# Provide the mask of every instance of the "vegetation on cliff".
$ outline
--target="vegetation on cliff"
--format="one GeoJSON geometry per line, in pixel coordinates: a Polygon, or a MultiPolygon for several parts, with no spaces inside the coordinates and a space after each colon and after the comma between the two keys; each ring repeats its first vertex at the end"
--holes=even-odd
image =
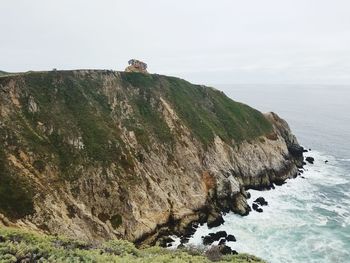
{"type": "MultiPolygon", "coordinates": [[[[33,197],[35,189],[26,178],[20,177],[8,169],[8,161],[6,155],[10,149],[15,149],[13,153],[17,158],[21,158],[20,152],[33,154],[33,166],[40,174],[48,163],[56,165],[60,171],[58,180],[74,181],[81,176],[81,168],[94,163],[106,166],[116,163],[115,174],[126,173],[132,175],[135,161],[142,161],[142,154],[127,147],[122,137],[122,128],[134,132],[139,144],[148,152],[152,147],[152,142],[156,141],[168,150],[168,155],[171,160],[174,141],[179,134],[170,130],[162,113],[161,97],[166,99],[176,111],[182,123],[188,127],[193,135],[205,148],[213,142],[215,134],[219,136],[225,141],[231,144],[251,139],[270,132],[272,127],[262,114],[246,105],[231,100],[221,92],[209,87],[194,85],[178,78],[147,74],[103,71],[92,71],[82,76],[73,71],[55,71],[51,72],[32,72],[0,77],[0,85],[4,87],[12,81],[16,82],[18,94],[18,107],[8,119],[4,119],[0,127],[1,138],[0,167],[0,195],[5,202],[1,202],[0,212],[11,218],[17,218],[33,213],[33,197]],[[125,116],[125,110],[122,103],[115,108],[104,92],[106,77],[115,78],[116,84],[124,87],[116,98],[131,105],[132,114],[125,116]],[[12,192],[14,181],[18,183],[17,191],[12,192]]],[[[130,180],[137,182],[136,176],[129,176],[130,180]]]]}
{"type": "MultiPolygon", "coordinates": [[[[131,262],[205,262],[211,259],[233,262],[260,262],[252,257],[244,255],[224,256],[220,253],[231,253],[226,250],[200,251],[195,249],[171,251],[155,247],[138,250],[130,243],[115,238],[123,238],[133,241],[142,240],[146,244],[155,244],[163,230],[181,234],[193,219],[220,216],[219,210],[245,206],[243,187],[250,184],[253,179],[260,185],[262,176],[277,176],[288,165],[292,166],[292,160],[286,165],[287,147],[275,125],[276,121],[269,119],[259,112],[244,104],[233,101],[221,92],[212,88],[193,84],[181,79],[153,74],[91,70],[31,72],[0,76],[0,222],[8,225],[39,229],[46,233],[62,234],[82,240],[115,240],[96,244],[4,228],[0,229],[0,261],[15,262],[21,259],[48,261],[131,262]],[[247,168],[253,162],[257,168],[252,170],[247,168]],[[250,181],[243,181],[245,175],[250,181]]],[[[283,134],[290,135],[289,127],[282,125],[283,134]]]]}
{"type": "Polygon", "coordinates": [[[234,101],[229,98],[222,92],[212,88],[200,85],[195,85],[179,78],[154,75],[148,75],[137,73],[122,73],[123,79],[133,86],[139,88],[149,99],[153,96],[162,95],[166,97],[172,104],[181,118],[191,130],[196,137],[204,144],[207,145],[213,142],[214,135],[217,135],[225,141],[229,142],[234,139],[238,143],[244,140],[252,139],[271,131],[271,125],[260,112],[244,104],[234,101]]]}
{"type": "Polygon", "coordinates": [[[0,262],[6,263],[25,262],[122,262],[176,262],[180,263],[191,262],[210,262],[210,259],[220,262],[245,263],[247,262],[256,263],[263,263],[263,261],[253,256],[244,254],[232,255],[214,255],[204,254],[203,251],[193,249],[189,250],[169,250],[157,247],[151,247],[143,249],[137,249],[132,243],[121,240],[114,240],[99,244],[88,243],[72,239],[68,239],[63,237],[52,236],[16,229],[0,227],[0,262]]]}

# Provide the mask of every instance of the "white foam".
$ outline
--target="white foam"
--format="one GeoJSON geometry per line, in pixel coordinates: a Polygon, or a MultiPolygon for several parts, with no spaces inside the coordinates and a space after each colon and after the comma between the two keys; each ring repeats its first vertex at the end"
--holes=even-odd
{"type": "Polygon", "coordinates": [[[225,221],[223,225],[209,230],[206,225],[200,226],[188,244],[202,246],[201,236],[221,230],[225,231],[236,236],[237,242],[227,242],[236,251],[250,253],[261,257],[272,263],[291,262],[316,262],[320,263],[331,262],[345,262],[350,256],[348,249],[350,245],[350,195],[345,192],[340,199],[335,197],[341,186],[350,185],[350,178],[345,176],[345,171],[338,165],[338,161],[333,157],[313,151],[306,154],[315,158],[315,164],[306,166],[306,170],[303,175],[305,179],[300,177],[290,180],[285,184],[269,191],[262,191],[250,190],[251,198],[247,201],[251,205],[256,198],[263,196],[270,205],[262,207],[265,212],[261,213],[253,211],[245,217],[230,213],[224,217],[225,221]],[[328,159],[328,163],[323,162],[328,159]]]}

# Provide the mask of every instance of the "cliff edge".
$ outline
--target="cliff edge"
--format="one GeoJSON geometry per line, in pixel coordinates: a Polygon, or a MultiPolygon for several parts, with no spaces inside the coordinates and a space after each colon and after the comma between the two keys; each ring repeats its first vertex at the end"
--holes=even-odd
{"type": "Polygon", "coordinates": [[[268,188],[274,183],[281,183],[288,178],[295,177],[303,161],[302,150],[289,128],[288,124],[274,113],[263,114],[246,105],[233,101],[221,92],[212,88],[193,84],[177,78],[160,75],[96,70],[76,70],[71,71],[35,72],[0,77],[0,222],[4,225],[28,228],[43,232],[63,234],[86,240],[104,240],[114,238],[122,238],[138,242],[154,243],[162,231],[173,231],[181,233],[190,222],[214,220],[220,217],[220,212],[230,210],[244,215],[249,212],[245,190],[249,188],[268,188]]]}

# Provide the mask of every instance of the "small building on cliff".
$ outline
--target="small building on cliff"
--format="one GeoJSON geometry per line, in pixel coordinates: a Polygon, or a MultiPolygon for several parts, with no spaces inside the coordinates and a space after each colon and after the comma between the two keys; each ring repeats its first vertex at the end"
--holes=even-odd
{"type": "Polygon", "coordinates": [[[129,66],[125,69],[125,72],[133,72],[148,73],[147,68],[147,64],[139,60],[133,59],[132,59],[128,61],[129,66]]]}

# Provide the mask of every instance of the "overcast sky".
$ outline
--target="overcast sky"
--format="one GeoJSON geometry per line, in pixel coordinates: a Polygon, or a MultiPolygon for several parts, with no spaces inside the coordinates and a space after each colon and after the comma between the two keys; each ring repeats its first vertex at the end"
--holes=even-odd
{"type": "Polygon", "coordinates": [[[124,70],[129,58],[141,59],[148,63],[150,72],[179,76],[197,83],[350,83],[350,0],[175,0],[123,0],[0,0],[0,70],[11,71],[43,70],[55,68],[62,69],[91,68],[124,70]]]}

